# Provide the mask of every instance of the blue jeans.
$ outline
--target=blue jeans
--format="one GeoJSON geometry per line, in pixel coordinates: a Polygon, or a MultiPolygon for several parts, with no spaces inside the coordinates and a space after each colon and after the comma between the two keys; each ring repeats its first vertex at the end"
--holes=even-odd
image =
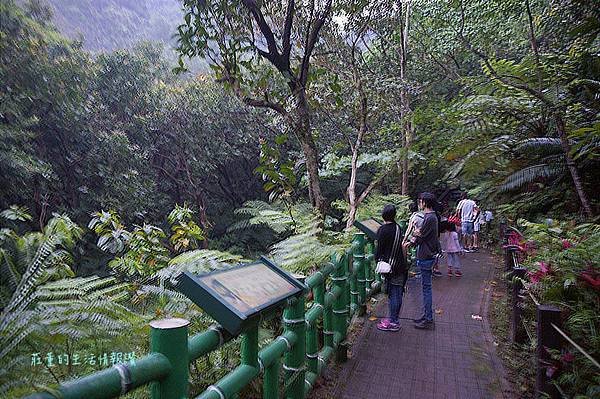
{"type": "Polygon", "coordinates": [[[463,235],[473,235],[474,231],[474,222],[462,222],[461,225],[463,235]]]}
{"type": "Polygon", "coordinates": [[[389,318],[392,323],[399,323],[399,316],[402,304],[403,294],[404,288],[404,284],[400,285],[388,283],[388,287],[389,307],[389,318]]]}
{"type": "Polygon", "coordinates": [[[446,254],[447,258],[447,262],[448,268],[452,268],[456,271],[461,271],[461,264],[459,256],[459,253],[448,253],[446,254]]]}
{"type": "Polygon", "coordinates": [[[428,321],[433,321],[432,300],[432,267],[434,263],[434,259],[427,259],[425,260],[417,260],[417,265],[421,272],[421,276],[423,299],[423,318],[428,321]]]}

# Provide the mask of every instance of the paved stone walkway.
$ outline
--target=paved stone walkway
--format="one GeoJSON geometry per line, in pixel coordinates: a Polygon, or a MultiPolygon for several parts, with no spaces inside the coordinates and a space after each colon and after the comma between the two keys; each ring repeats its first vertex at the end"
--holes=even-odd
{"type": "MultiPolygon", "coordinates": [[[[434,277],[433,294],[436,328],[432,331],[416,330],[411,320],[400,320],[403,326],[400,332],[383,332],[376,329],[376,321],[367,321],[352,350],[352,357],[343,366],[339,376],[335,397],[341,399],[358,399],[381,398],[399,399],[454,398],[458,399],[477,398],[512,398],[501,363],[496,355],[487,319],[487,306],[491,292],[489,285],[497,262],[488,253],[467,254],[463,259],[463,277],[459,279],[446,277],[445,260],[441,269],[443,277],[434,277]],[[481,321],[471,315],[482,316],[481,321]]],[[[400,317],[414,319],[421,316],[421,281],[411,277],[408,282],[400,317]]],[[[387,313],[387,297],[383,297],[374,308],[377,316],[384,317],[387,313]]]]}

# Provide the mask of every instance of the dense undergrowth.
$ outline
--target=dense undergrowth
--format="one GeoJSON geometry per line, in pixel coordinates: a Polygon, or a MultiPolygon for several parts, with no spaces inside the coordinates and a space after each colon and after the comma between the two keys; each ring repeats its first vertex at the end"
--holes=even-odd
{"type": "MultiPolygon", "coordinates": [[[[562,327],[568,336],[594,359],[600,358],[600,286],[600,224],[577,224],[573,222],[560,222],[549,219],[542,223],[534,223],[521,219],[517,224],[522,234],[514,234],[514,241],[520,244],[520,265],[528,269],[523,285],[539,303],[556,305],[561,309],[562,327]]],[[[564,340],[562,351],[551,351],[553,361],[545,367],[546,374],[551,377],[564,397],[583,398],[597,397],[600,393],[600,375],[598,367],[570,343],[564,340]]],[[[536,320],[535,303],[526,293],[523,302],[524,326],[528,339],[526,344],[512,347],[506,345],[502,350],[510,355],[504,356],[510,370],[531,370],[534,365],[536,342],[536,320]]],[[[508,336],[508,315],[512,306],[504,295],[499,295],[492,311],[498,335],[508,336]]],[[[516,377],[516,388],[533,397],[533,374],[525,373],[516,377]]]]}
{"type": "MultiPolygon", "coordinates": [[[[159,227],[146,224],[129,229],[123,225],[115,211],[94,213],[87,229],[76,225],[65,215],[54,215],[42,232],[28,232],[26,225],[31,218],[24,208],[13,207],[2,212],[2,228],[0,238],[0,270],[2,274],[1,296],[3,312],[0,322],[0,360],[7,365],[1,372],[0,394],[7,397],[15,397],[111,366],[117,362],[143,356],[148,352],[149,320],[167,317],[182,317],[191,320],[190,333],[197,333],[214,322],[173,287],[179,274],[185,271],[200,273],[247,261],[251,255],[201,248],[202,232],[192,220],[192,213],[188,208],[177,206],[168,217],[169,235],[159,227]],[[77,277],[72,269],[75,261],[73,254],[83,250],[81,235],[96,233],[98,249],[110,253],[108,277],[77,277]]],[[[349,245],[353,232],[328,229],[308,205],[300,203],[287,207],[281,204],[253,201],[238,210],[239,220],[231,226],[232,230],[254,229],[258,226],[272,230],[276,240],[265,244],[265,250],[272,259],[287,270],[307,275],[315,270],[335,252],[341,251],[349,245]]],[[[197,394],[236,366],[239,361],[239,342],[235,341],[196,362],[191,366],[191,394],[197,394]]],[[[375,195],[363,203],[359,217],[373,217],[379,214],[382,203],[397,203],[400,218],[406,218],[408,199],[397,195],[375,195]]],[[[269,341],[280,328],[276,321],[262,325],[259,339],[262,345],[269,341]]],[[[130,397],[145,397],[142,389],[130,397]]]]}

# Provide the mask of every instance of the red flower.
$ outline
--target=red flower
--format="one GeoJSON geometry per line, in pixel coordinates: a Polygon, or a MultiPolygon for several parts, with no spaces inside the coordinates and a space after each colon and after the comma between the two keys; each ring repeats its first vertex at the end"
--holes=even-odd
{"type": "Polygon", "coordinates": [[[573,247],[573,244],[567,239],[563,239],[562,242],[562,246],[563,250],[569,249],[569,248],[573,247]]]}
{"type": "Polygon", "coordinates": [[[574,361],[574,356],[571,352],[567,352],[561,355],[561,361],[565,363],[569,363],[574,361]]]}
{"type": "Polygon", "coordinates": [[[538,263],[540,270],[543,274],[544,275],[549,274],[551,273],[551,269],[550,264],[547,263],[543,261],[539,262],[538,263]]]}
{"type": "Polygon", "coordinates": [[[535,284],[541,281],[544,277],[552,272],[550,264],[542,261],[537,263],[540,269],[534,272],[528,272],[529,280],[530,278],[531,283],[535,284]]]}
{"type": "Polygon", "coordinates": [[[594,289],[600,291],[600,273],[597,272],[590,269],[587,271],[583,272],[578,276],[594,289]]]}
{"type": "Polygon", "coordinates": [[[536,284],[541,281],[541,280],[545,275],[546,274],[542,272],[538,270],[538,271],[531,273],[533,272],[528,272],[529,280],[530,278],[531,283],[536,284]]]}

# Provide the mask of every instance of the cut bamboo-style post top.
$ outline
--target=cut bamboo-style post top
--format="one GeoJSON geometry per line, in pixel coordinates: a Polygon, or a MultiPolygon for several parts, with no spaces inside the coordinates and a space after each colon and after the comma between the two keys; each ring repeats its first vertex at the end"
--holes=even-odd
{"type": "Polygon", "coordinates": [[[186,326],[190,324],[188,320],[180,318],[170,318],[166,319],[154,320],[149,323],[152,328],[162,330],[178,328],[186,326]]]}

